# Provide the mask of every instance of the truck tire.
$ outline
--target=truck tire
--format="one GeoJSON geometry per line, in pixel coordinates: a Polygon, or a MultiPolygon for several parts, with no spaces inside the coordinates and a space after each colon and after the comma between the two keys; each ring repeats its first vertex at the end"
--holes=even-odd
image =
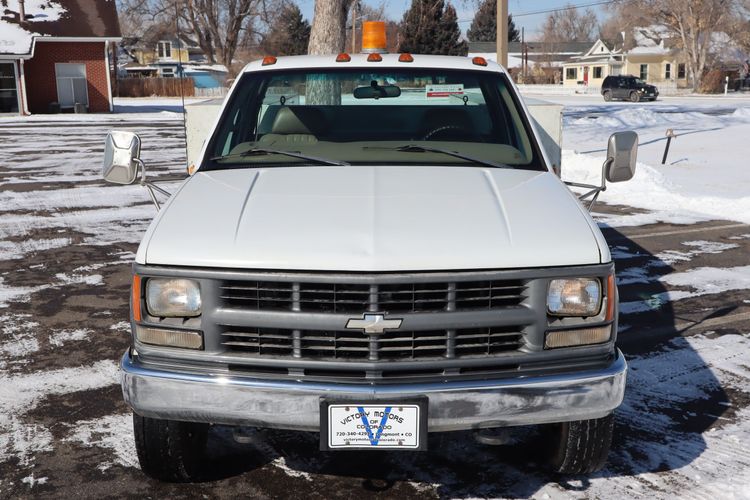
{"type": "Polygon", "coordinates": [[[135,441],[137,454],[141,468],[147,475],[155,479],[172,482],[190,482],[196,480],[199,476],[205,451],[209,424],[163,420],[140,416],[134,413],[133,418],[135,441]]]}
{"type": "Polygon", "coordinates": [[[613,434],[614,414],[610,414],[602,418],[580,421],[566,422],[550,426],[553,434],[549,459],[549,464],[554,472],[564,474],[586,474],[600,470],[605,464],[610,448],[613,434]]]}

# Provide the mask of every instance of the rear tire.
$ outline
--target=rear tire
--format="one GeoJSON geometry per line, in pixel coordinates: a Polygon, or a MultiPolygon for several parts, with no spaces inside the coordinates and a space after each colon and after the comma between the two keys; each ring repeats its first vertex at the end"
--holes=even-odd
{"type": "Polygon", "coordinates": [[[611,91],[608,90],[603,93],[603,95],[604,101],[609,102],[612,100],[612,95],[611,91]]]}
{"type": "Polygon", "coordinates": [[[133,418],[135,441],[137,454],[141,468],[146,475],[158,480],[172,482],[189,482],[197,480],[202,470],[202,465],[205,452],[209,424],[184,422],[155,419],[138,415],[134,413],[133,418]]]}
{"type": "Polygon", "coordinates": [[[603,418],[579,421],[567,422],[550,426],[553,434],[549,459],[549,464],[553,471],[562,474],[587,474],[600,470],[606,462],[610,448],[613,434],[614,414],[610,414],[603,418]]]}
{"type": "Polygon", "coordinates": [[[636,92],[631,92],[629,96],[631,102],[632,102],[636,103],[640,101],[640,97],[638,93],[636,92]]]}

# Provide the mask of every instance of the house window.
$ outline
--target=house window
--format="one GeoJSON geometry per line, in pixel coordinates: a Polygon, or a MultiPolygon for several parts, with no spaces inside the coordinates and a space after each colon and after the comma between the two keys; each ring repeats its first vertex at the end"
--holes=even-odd
{"type": "Polygon", "coordinates": [[[648,64],[641,64],[640,67],[640,79],[645,81],[648,77],[648,64]]]}
{"type": "Polygon", "coordinates": [[[175,69],[171,67],[167,67],[169,68],[162,68],[162,77],[169,78],[173,78],[175,75],[175,69]]]}
{"type": "Polygon", "coordinates": [[[577,80],[577,68],[573,67],[571,68],[566,68],[566,79],[571,80],[577,80]]]}
{"type": "Polygon", "coordinates": [[[14,63],[0,63],[0,113],[17,113],[19,109],[18,106],[18,94],[16,84],[15,67],[14,63]]]}
{"type": "Polygon", "coordinates": [[[670,63],[666,63],[665,66],[665,79],[671,79],[671,74],[672,70],[671,65],[670,63]]]}
{"type": "Polygon", "coordinates": [[[677,78],[682,79],[686,78],[686,67],[685,63],[680,63],[678,64],[677,73],[677,78]]]}
{"type": "Polygon", "coordinates": [[[85,64],[62,63],[55,63],[55,69],[57,86],[58,102],[61,108],[72,108],[76,104],[83,104],[89,106],[88,98],[86,74],[86,68],[85,64]]]}
{"type": "Polygon", "coordinates": [[[171,42],[165,41],[160,41],[157,45],[157,51],[159,59],[169,59],[172,57],[171,52],[171,42]]]}
{"type": "Polygon", "coordinates": [[[599,66],[595,66],[594,68],[593,66],[593,78],[596,79],[601,79],[602,77],[603,71],[603,67],[599,66]]]}

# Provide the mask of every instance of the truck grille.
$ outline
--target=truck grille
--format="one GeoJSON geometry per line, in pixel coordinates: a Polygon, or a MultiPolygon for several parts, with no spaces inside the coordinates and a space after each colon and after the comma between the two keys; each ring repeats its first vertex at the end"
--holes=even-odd
{"type": "Polygon", "coordinates": [[[489,309],[519,305],[524,298],[524,283],[520,280],[493,280],[483,281],[389,284],[351,284],[312,282],[230,281],[222,282],[220,293],[221,302],[228,307],[259,310],[335,313],[360,313],[366,311],[375,311],[384,313],[433,312],[489,309]]]}
{"type": "Polygon", "coordinates": [[[387,332],[375,337],[368,336],[358,331],[331,331],[297,330],[275,328],[223,327],[222,343],[228,350],[263,357],[293,357],[298,345],[298,356],[304,359],[379,360],[411,360],[491,355],[518,350],[523,344],[522,334],[517,329],[504,327],[466,328],[454,330],[396,331],[387,332]]]}

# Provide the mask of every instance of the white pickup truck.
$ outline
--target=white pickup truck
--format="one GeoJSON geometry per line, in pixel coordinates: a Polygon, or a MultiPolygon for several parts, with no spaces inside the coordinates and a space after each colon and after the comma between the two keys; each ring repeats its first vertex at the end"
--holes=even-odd
{"type": "MultiPolygon", "coordinates": [[[[556,472],[589,473],[604,465],[612,437],[614,409],[623,401],[627,364],[615,345],[618,314],[614,267],[607,243],[586,209],[553,171],[522,98],[503,68],[485,59],[401,54],[340,55],[268,58],[247,65],[234,83],[192,174],[161,208],[143,239],[134,263],[131,302],[132,344],[121,360],[123,394],[132,409],[138,457],[145,473],[164,480],[189,481],[200,477],[208,429],[213,424],[291,429],[320,433],[321,450],[426,450],[429,432],[542,424],[551,435],[543,452],[556,472]]],[[[112,131],[107,141],[103,175],[111,183],[146,183],[136,134],[112,131]]],[[[600,186],[591,186],[586,196],[595,198],[606,182],[628,180],[634,173],[638,135],[625,131],[610,138],[600,186]]]]}

